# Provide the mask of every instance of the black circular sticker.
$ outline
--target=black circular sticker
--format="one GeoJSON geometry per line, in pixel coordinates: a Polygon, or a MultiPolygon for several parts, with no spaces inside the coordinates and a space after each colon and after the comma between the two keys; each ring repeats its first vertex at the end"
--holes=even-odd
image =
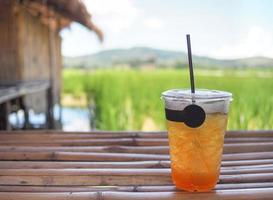
{"type": "Polygon", "coordinates": [[[205,120],[206,115],[204,110],[200,106],[193,104],[184,108],[184,116],[185,114],[184,123],[188,126],[194,128],[196,128],[202,125],[205,120]]]}

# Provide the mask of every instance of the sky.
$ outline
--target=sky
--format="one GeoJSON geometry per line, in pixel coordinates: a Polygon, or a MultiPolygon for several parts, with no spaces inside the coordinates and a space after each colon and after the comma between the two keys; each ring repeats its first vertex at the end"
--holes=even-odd
{"type": "Polygon", "coordinates": [[[100,43],[96,35],[77,23],[72,23],[70,27],[62,30],[61,35],[63,39],[62,48],[63,55],[68,56],[78,56],[90,54],[105,50],[119,48],[127,48],[143,46],[168,50],[181,51],[186,51],[186,34],[191,34],[192,52],[196,55],[207,56],[222,59],[229,59],[256,56],[264,56],[273,58],[273,0],[83,0],[92,16],[94,23],[101,28],[104,33],[104,42],[100,43]]]}

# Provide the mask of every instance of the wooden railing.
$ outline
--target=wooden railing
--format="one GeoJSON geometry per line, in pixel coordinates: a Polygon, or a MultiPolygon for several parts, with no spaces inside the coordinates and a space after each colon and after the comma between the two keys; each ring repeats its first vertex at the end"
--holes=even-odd
{"type": "MultiPolygon", "coordinates": [[[[48,97],[51,92],[50,89],[50,85],[49,81],[29,81],[25,82],[20,82],[12,84],[0,84],[0,130],[10,130],[11,126],[9,122],[9,114],[13,111],[16,106],[15,111],[16,111],[20,109],[24,110],[24,112],[25,118],[29,118],[28,117],[27,111],[24,105],[23,98],[26,96],[37,92],[46,91],[48,91],[47,92],[48,97]]],[[[46,110],[47,116],[47,121],[51,123],[52,123],[53,120],[52,105],[53,107],[52,98],[51,98],[44,99],[48,105],[47,112],[46,110]]],[[[25,119],[25,123],[24,128],[27,128],[27,125],[28,119],[25,119]]]]}

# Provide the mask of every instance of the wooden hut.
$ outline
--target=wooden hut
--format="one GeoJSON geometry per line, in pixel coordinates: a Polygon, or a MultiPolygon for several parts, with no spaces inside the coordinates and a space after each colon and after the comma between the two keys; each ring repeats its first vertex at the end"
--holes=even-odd
{"type": "Polygon", "coordinates": [[[43,128],[57,128],[60,117],[53,116],[53,107],[60,104],[61,76],[62,63],[61,48],[61,38],[59,34],[60,30],[70,25],[72,21],[78,22],[96,33],[98,37],[102,40],[102,32],[91,22],[91,17],[82,1],[78,0],[1,0],[0,3],[0,96],[0,129],[11,129],[8,118],[10,113],[20,110],[24,112],[24,119],[23,128],[34,128],[29,122],[29,111],[31,108],[35,112],[42,112],[46,113],[46,122],[43,128]]]}

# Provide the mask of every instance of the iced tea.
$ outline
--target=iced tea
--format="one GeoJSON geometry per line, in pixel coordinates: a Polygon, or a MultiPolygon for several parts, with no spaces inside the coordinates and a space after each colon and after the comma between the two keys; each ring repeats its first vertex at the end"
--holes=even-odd
{"type": "Polygon", "coordinates": [[[227,121],[227,115],[222,113],[216,113],[212,114],[207,114],[205,121],[199,128],[191,128],[183,123],[179,122],[167,121],[168,133],[170,148],[172,176],[174,182],[177,187],[189,191],[207,191],[213,189],[218,181],[222,152],[227,121]]]}

